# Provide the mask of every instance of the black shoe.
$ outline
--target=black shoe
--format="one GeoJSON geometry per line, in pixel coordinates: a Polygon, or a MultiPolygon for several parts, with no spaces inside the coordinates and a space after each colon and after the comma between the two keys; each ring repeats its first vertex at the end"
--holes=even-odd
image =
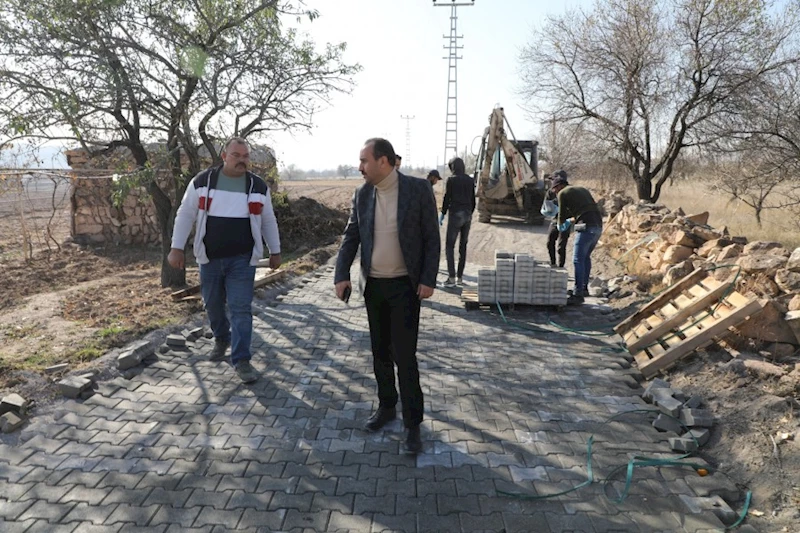
{"type": "Polygon", "coordinates": [[[230,341],[215,341],[215,344],[209,356],[209,361],[220,361],[226,358],[226,352],[230,345],[230,341]]]}
{"type": "Polygon", "coordinates": [[[418,455],[422,450],[422,445],[419,425],[408,428],[405,444],[405,450],[407,455],[418,455]]]}
{"type": "Polygon", "coordinates": [[[584,303],[584,297],[581,295],[574,294],[570,296],[569,296],[567,300],[567,305],[579,305],[584,303]]]}
{"type": "Polygon", "coordinates": [[[363,427],[368,431],[377,431],[388,423],[396,418],[396,410],[393,406],[392,408],[379,407],[367,421],[363,427]]]}

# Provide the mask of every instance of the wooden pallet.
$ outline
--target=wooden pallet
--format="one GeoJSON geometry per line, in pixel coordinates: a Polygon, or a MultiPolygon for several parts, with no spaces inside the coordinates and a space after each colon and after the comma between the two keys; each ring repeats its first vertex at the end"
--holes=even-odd
{"type": "MultiPolygon", "coordinates": [[[[478,297],[478,292],[477,288],[466,288],[462,288],[461,299],[467,310],[473,310],[482,307],[495,307],[496,303],[479,302],[478,297]]],[[[516,303],[509,303],[507,304],[500,304],[504,306],[508,305],[512,310],[517,306],[525,308],[533,307],[541,309],[542,308],[548,308],[560,311],[564,306],[550,305],[539,305],[516,303]]]]}
{"type": "Polygon", "coordinates": [[[761,310],[761,305],[756,298],[747,298],[734,291],[729,282],[719,282],[701,269],[697,269],[658,296],[637,312],[613,328],[623,339],[629,351],[634,357],[642,373],[647,379],[675,364],[678,360],[728,334],[729,328],[738,325],[761,310]]]}

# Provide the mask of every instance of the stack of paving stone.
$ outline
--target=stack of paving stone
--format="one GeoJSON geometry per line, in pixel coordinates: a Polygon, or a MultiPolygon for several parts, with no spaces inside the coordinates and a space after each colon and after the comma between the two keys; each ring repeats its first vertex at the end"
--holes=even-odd
{"type": "Polygon", "coordinates": [[[502,304],[507,304],[514,303],[514,283],[515,263],[512,252],[504,252],[496,251],[495,264],[496,277],[495,281],[496,301],[502,304]]]}
{"type": "Polygon", "coordinates": [[[531,303],[535,305],[546,305],[561,306],[566,305],[567,297],[567,291],[568,275],[565,269],[552,267],[548,264],[544,263],[537,263],[533,276],[533,292],[531,296],[531,303]]]}
{"type": "Polygon", "coordinates": [[[568,275],[564,268],[555,268],[546,263],[538,262],[528,253],[515,253],[497,250],[495,254],[495,269],[480,269],[478,277],[478,302],[483,303],[507,303],[556,306],[566,306],[568,275]]]}
{"type": "Polygon", "coordinates": [[[484,303],[493,303],[497,301],[495,286],[496,286],[496,271],[493,269],[480,269],[478,273],[478,301],[484,303]]]}
{"type": "Polygon", "coordinates": [[[533,304],[534,290],[535,261],[529,254],[517,253],[514,259],[514,291],[513,302],[523,304],[533,304]]]}
{"type": "Polygon", "coordinates": [[[661,412],[652,424],[658,431],[671,431],[677,435],[668,439],[671,448],[678,452],[693,452],[708,442],[712,425],[714,420],[711,412],[701,408],[702,402],[700,398],[696,396],[688,397],[679,390],[672,389],[667,381],[656,378],[647,387],[643,395],[644,400],[657,406],[661,412]]]}

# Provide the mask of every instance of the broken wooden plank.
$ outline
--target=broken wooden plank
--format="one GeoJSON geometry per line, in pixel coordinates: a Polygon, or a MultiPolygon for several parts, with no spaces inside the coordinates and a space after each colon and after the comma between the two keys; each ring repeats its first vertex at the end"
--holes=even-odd
{"type": "MultiPolygon", "coordinates": [[[[194,297],[192,296],[199,294],[201,290],[201,285],[196,285],[171,293],[171,298],[176,301],[192,301],[202,299],[198,296],[194,297]]],[[[254,289],[281,279],[286,274],[286,270],[275,270],[269,269],[265,276],[254,279],[254,289]]],[[[268,265],[268,259],[262,259],[259,263],[266,261],[268,265]]]]}
{"type": "Polygon", "coordinates": [[[277,281],[285,276],[287,271],[283,270],[275,270],[261,278],[257,278],[254,282],[254,288],[258,288],[260,287],[277,281]]]}
{"type": "Polygon", "coordinates": [[[173,300],[179,301],[186,297],[194,295],[200,293],[201,287],[200,285],[196,285],[180,290],[174,292],[170,295],[173,300]]]}
{"type": "Polygon", "coordinates": [[[631,329],[645,317],[650,315],[657,309],[664,306],[668,302],[692,285],[706,276],[706,272],[701,268],[699,268],[680,280],[671,287],[663,292],[642,308],[637,312],[621,322],[614,328],[614,331],[621,334],[631,329]]]}

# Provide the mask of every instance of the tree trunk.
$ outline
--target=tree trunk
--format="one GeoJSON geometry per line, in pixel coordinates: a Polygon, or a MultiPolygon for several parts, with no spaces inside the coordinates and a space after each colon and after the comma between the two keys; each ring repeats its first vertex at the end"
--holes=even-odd
{"type": "Polygon", "coordinates": [[[178,288],[186,286],[186,274],[185,269],[176,269],[170,266],[167,260],[167,257],[171,249],[171,229],[174,219],[174,214],[171,210],[163,214],[157,205],[157,216],[161,237],[162,258],[161,275],[161,283],[162,287],[169,287],[178,288]],[[162,216],[165,222],[162,224],[162,216]]]}
{"type": "Polygon", "coordinates": [[[636,183],[638,198],[641,200],[645,200],[652,203],[652,184],[650,180],[644,177],[640,177],[635,179],[636,183]]]}

